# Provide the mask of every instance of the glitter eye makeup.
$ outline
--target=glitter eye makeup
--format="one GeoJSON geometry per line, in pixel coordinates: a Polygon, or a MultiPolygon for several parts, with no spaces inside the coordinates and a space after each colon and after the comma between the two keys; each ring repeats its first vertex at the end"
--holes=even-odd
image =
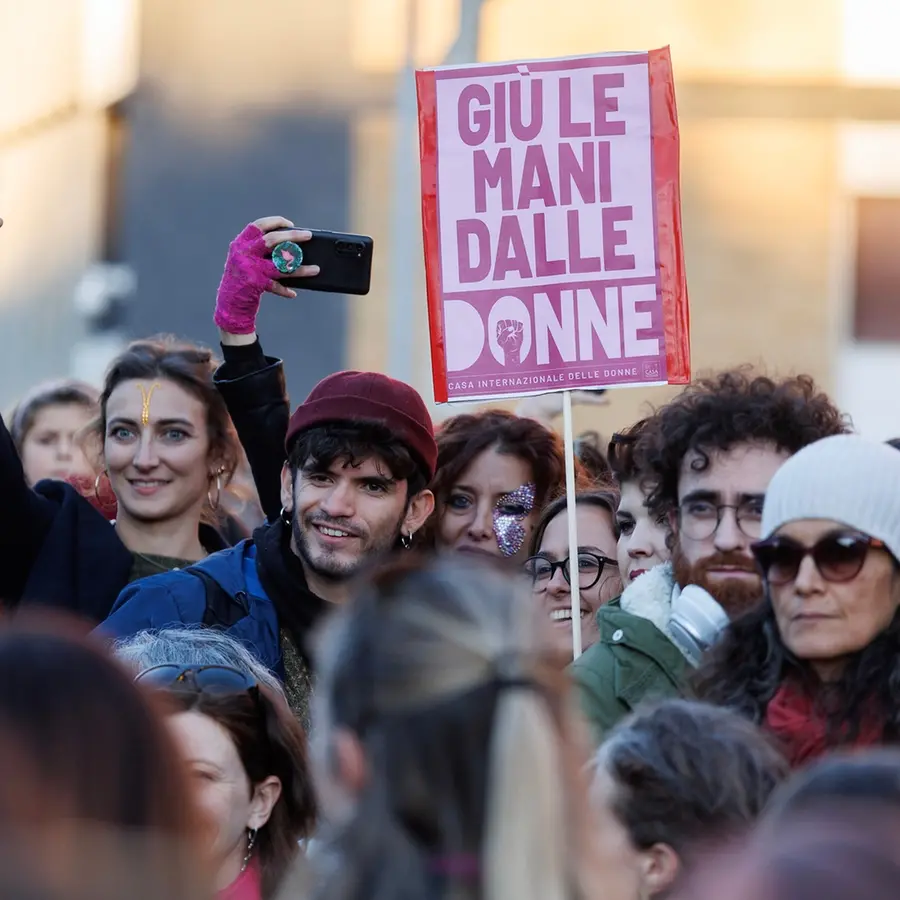
{"type": "Polygon", "coordinates": [[[526,532],[521,523],[534,508],[537,487],[533,484],[525,484],[513,491],[500,497],[495,505],[493,513],[493,528],[500,551],[505,557],[511,557],[518,553],[526,540],[526,532]],[[520,507],[521,511],[511,512],[509,507],[520,507]]]}

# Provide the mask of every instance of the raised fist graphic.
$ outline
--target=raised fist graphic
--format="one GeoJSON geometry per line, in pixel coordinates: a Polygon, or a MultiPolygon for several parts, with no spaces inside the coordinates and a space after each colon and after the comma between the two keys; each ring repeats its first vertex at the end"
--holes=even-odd
{"type": "Polygon", "coordinates": [[[520,354],[524,336],[524,323],[515,319],[504,319],[497,322],[496,332],[497,342],[504,352],[505,365],[521,363],[520,354]]]}

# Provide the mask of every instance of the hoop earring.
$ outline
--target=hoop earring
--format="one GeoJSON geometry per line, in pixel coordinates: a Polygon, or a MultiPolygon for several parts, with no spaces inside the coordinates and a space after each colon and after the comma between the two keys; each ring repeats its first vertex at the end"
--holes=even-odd
{"type": "MultiPolygon", "coordinates": [[[[94,484],[94,493],[98,506],[104,509],[111,509],[113,508],[109,503],[105,503],[101,497],[99,489],[101,478],[105,475],[109,484],[108,471],[105,469],[96,476],[94,484]]],[[[110,491],[112,492],[111,483],[110,485],[110,491]]]]}
{"type": "Polygon", "coordinates": [[[401,531],[400,540],[401,546],[407,551],[412,549],[413,543],[413,535],[412,531],[409,535],[404,535],[401,531]]]}
{"type": "Polygon", "coordinates": [[[221,471],[215,473],[215,480],[216,492],[215,503],[213,500],[211,492],[211,488],[208,489],[207,496],[209,507],[214,511],[218,510],[221,498],[221,471]]]}
{"type": "Polygon", "coordinates": [[[288,527],[292,527],[292,511],[288,511],[283,505],[280,512],[280,518],[283,524],[288,527]]]}

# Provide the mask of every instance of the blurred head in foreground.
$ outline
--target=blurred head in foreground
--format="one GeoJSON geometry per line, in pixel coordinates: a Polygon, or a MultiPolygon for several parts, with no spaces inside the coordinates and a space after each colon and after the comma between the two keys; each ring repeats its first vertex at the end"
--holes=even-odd
{"type": "Polygon", "coordinates": [[[853,753],[840,752],[827,757],[805,769],[789,780],[776,791],[767,809],[765,820],[774,823],[799,814],[812,814],[819,809],[840,804],[847,808],[863,808],[875,801],[894,806],[900,815],[900,751],[893,749],[879,749],[853,753]]]}
{"type": "Polygon", "coordinates": [[[609,810],[626,829],[636,858],[644,897],[668,896],[702,852],[749,829],[763,810],[772,791],[787,773],[787,764],[765,735],[749,722],[727,710],[685,700],[670,700],[638,712],[618,726],[599,750],[595,760],[594,801],[609,810]]]}
{"type": "Polygon", "coordinates": [[[107,898],[202,898],[205,868],[189,787],[176,747],[152,704],[114,661],[69,632],[60,622],[37,623],[19,620],[0,629],[0,762],[4,776],[0,784],[0,870],[5,874],[25,871],[55,896],[107,898]]]}
{"type": "Polygon", "coordinates": [[[706,861],[678,892],[673,900],[857,900],[895,900],[900,882],[900,817],[895,805],[872,800],[863,807],[845,808],[841,802],[823,803],[815,813],[798,812],[764,829],[744,847],[736,846],[706,861]]]}
{"type": "Polygon", "coordinates": [[[493,900],[555,900],[596,894],[586,856],[596,838],[584,803],[583,762],[565,688],[542,619],[529,601],[528,587],[470,559],[463,568],[458,559],[419,560],[408,558],[375,574],[365,592],[331,619],[318,645],[319,682],[314,704],[313,759],[323,810],[333,828],[334,870],[326,874],[323,896],[331,899],[451,897],[493,900]]]}

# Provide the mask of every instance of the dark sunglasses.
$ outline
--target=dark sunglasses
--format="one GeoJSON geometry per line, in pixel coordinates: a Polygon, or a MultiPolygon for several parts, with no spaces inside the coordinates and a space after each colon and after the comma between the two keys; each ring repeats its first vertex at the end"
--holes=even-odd
{"type": "Polygon", "coordinates": [[[163,664],[146,669],[135,678],[136,682],[172,692],[197,693],[222,696],[246,694],[259,701],[259,689],[256,680],[249,675],[235,668],[215,665],[201,666],[188,666],[176,664],[163,664]]]}
{"type": "Polygon", "coordinates": [[[846,582],[855,578],[860,572],[871,549],[884,549],[886,545],[882,541],[855,533],[834,533],[823,537],[812,546],[808,547],[795,540],[785,537],[775,537],[752,544],[752,551],[768,584],[780,586],[795,580],[804,559],[811,556],[822,578],[830,582],[846,582]]]}

